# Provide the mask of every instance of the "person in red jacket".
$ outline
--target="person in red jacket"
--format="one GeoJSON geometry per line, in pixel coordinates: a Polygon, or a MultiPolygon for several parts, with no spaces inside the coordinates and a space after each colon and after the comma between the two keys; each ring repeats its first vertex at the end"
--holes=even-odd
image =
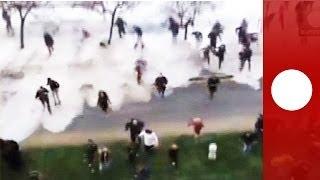
{"type": "Polygon", "coordinates": [[[204,126],[202,119],[197,117],[198,118],[194,118],[191,120],[192,121],[188,123],[188,126],[193,126],[194,134],[195,138],[199,137],[200,134],[202,129],[204,126]]]}

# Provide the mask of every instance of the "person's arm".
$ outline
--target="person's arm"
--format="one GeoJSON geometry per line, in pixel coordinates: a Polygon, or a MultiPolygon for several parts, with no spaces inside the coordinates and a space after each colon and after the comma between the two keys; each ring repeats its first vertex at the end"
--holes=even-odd
{"type": "Polygon", "coordinates": [[[111,102],[108,95],[106,95],[107,100],[110,105],[111,103],[111,102]]]}
{"type": "Polygon", "coordinates": [[[139,135],[138,134],[138,138],[139,136],[140,138],[144,136],[144,131],[141,131],[139,135]]]}
{"type": "Polygon", "coordinates": [[[240,27],[237,27],[235,30],[235,31],[237,34],[240,29],[240,27]]]}
{"type": "Polygon", "coordinates": [[[125,127],[125,131],[127,131],[130,127],[131,126],[129,121],[128,123],[126,123],[125,127]]]}

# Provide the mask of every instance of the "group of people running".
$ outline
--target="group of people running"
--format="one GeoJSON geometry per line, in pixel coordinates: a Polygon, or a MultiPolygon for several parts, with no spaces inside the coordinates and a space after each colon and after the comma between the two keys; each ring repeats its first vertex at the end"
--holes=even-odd
{"type": "MultiPolygon", "coordinates": [[[[127,162],[129,163],[130,167],[134,174],[134,179],[142,180],[146,180],[150,178],[152,163],[152,159],[159,148],[160,145],[158,136],[154,131],[148,128],[145,128],[145,122],[136,118],[131,118],[125,125],[125,130],[130,132],[130,141],[127,147],[127,162]]],[[[97,169],[102,173],[108,169],[112,162],[112,157],[110,149],[106,145],[98,146],[92,139],[88,139],[87,145],[85,149],[84,158],[84,162],[86,162],[91,173],[95,173],[97,169]]],[[[263,117],[260,113],[254,126],[254,131],[243,133],[240,137],[243,143],[243,153],[247,154],[250,153],[255,143],[262,140],[263,128],[263,117]]],[[[180,149],[177,143],[174,142],[166,148],[167,152],[168,165],[174,169],[178,169],[179,165],[179,154],[180,149]]],[[[190,120],[187,125],[193,127],[194,137],[197,142],[204,125],[203,120],[197,117],[190,120]]],[[[209,151],[208,158],[210,160],[215,160],[217,156],[217,143],[210,143],[208,151],[209,151]],[[211,152],[213,145],[214,144],[214,153],[212,156],[211,152]]]]}
{"type": "MultiPolygon", "coordinates": [[[[251,63],[252,51],[250,47],[251,42],[255,42],[258,40],[257,33],[248,33],[248,25],[247,20],[243,19],[240,26],[236,28],[236,32],[238,36],[238,42],[242,45],[242,49],[239,53],[239,57],[240,63],[239,70],[242,71],[246,62],[248,63],[248,69],[250,72],[251,68],[251,63]]],[[[203,56],[206,61],[210,64],[210,52],[212,52],[218,59],[218,68],[221,69],[224,59],[226,51],[226,44],[221,44],[218,48],[217,45],[217,39],[218,37],[221,41],[221,35],[223,32],[224,28],[220,23],[218,20],[214,25],[211,32],[207,35],[210,40],[210,45],[209,45],[201,50],[203,50],[203,56]]],[[[192,33],[195,37],[197,41],[202,41],[202,33],[198,31],[196,31],[192,33]]]]}

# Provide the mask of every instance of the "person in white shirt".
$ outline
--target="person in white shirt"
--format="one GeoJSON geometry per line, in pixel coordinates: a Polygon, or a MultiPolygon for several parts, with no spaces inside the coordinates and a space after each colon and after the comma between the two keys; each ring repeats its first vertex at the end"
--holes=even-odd
{"type": "Polygon", "coordinates": [[[158,138],[156,134],[156,133],[149,129],[147,129],[143,131],[139,134],[139,139],[140,137],[143,141],[144,147],[146,152],[151,152],[154,147],[158,147],[159,143],[158,138]]]}

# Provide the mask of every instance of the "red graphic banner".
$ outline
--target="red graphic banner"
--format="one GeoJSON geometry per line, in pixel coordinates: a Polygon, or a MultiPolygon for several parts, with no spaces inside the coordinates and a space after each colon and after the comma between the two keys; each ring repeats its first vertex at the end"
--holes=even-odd
{"type": "Polygon", "coordinates": [[[320,121],[319,116],[320,86],[319,73],[320,61],[319,57],[320,53],[320,1],[264,1],[264,96],[264,116],[265,120],[264,147],[264,180],[304,180],[309,179],[316,180],[320,179],[320,121]],[[309,103],[303,108],[297,111],[287,111],[282,109],[276,105],[272,98],[271,91],[272,82],[276,75],[287,69],[295,69],[303,72],[308,76],[312,83],[313,89],[313,94],[309,103]]]}

